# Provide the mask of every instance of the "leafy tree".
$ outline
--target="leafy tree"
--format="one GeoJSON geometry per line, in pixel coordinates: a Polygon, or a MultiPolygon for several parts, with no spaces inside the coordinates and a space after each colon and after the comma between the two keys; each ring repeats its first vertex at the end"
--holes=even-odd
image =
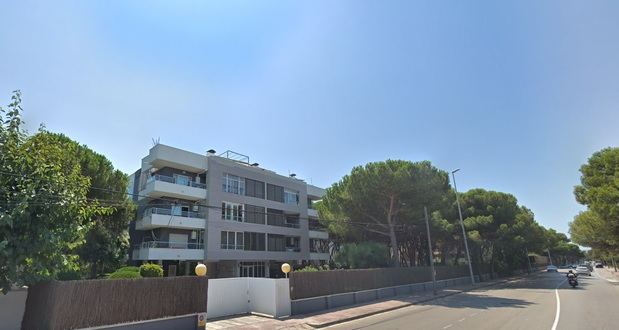
{"type": "Polygon", "coordinates": [[[38,281],[55,277],[62,271],[76,270],[78,266],[74,251],[84,240],[84,236],[90,227],[89,218],[105,211],[87,203],[88,179],[82,175],[75,145],[61,141],[51,136],[44,135],[26,136],[21,119],[21,94],[16,90],[6,111],[0,107],[0,286],[5,294],[13,283],[29,285],[38,281]]]}
{"type": "Polygon", "coordinates": [[[338,182],[327,189],[326,194],[318,208],[321,218],[331,220],[325,223],[330,231],[353,240],[368,239],[380,242],[387,241],[390,247],[392,260],[397,266],[400,262],[400,251],[396,232],[402,228],[402,224],[409,222],[413,219],[421,219],[423,212],[423,206],[433,207],[449,189],[449,181],[447,173],[436,168],[426,161],[413,163],[408,161],[396,160],[388,160],[383,162],[376,162],[353,168],[350,174],[345,176],[338,182]]]}
{"type": "Polygon", "coordinates": [[[128,177],[122,172],[115,169],[109,160],[104,156],[95,152],[89,148],[74,141],[62,134],[52,133],[43,131],[36,135],[45,135],[74,146],[80,164],[81,174],[90,179],[90,186],[87,193],[87,197],[90,201],[106,207],[108,212],[91,218],[92,223],[86,235],[85,243],[78,248],[77,252],[80,258],[80,263],[84,268],[88,268],[89,278],[96,278],[98,274],[104,273],[118,267],[125,262],[125,258],[129,245],[129,239],[127,229],[130,222],[135,216],[135,204],[127,198],[128,177]]]}

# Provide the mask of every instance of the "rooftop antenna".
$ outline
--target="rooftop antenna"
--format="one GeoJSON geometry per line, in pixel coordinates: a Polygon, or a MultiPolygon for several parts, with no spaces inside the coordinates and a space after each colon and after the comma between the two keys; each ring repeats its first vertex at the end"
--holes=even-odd
{"type": "Polygon", "coordinates": [[[155,138],[157,139],[153,138],[152,139],[153,146],[157,146],[160,142],[160,138],[159,137],[155,138]]]}

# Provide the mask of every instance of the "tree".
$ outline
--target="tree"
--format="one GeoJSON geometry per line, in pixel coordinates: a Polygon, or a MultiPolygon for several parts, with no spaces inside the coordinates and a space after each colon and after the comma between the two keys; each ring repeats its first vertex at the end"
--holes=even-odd
{"type": "Polygon", "coordinates": [[[372,242],[364,242],[359,244],[351,243],[344,244],[334,260],[341,266],[355,269],[385,267],[389,265],[389,250],[385,245],[372,242]]]}
{"type": "Polygon", "coordinates": [[[369,238],[378,242],[382,242],[386,240],[389,244],[393,264],[400,265],[399,247],[396,233],[403,223],[409,222],[413,219],[421,219],[423,214],[423,206],[433,207],[449,189],[449,181],[447,173],[436,168],[426,161],[416,163],[400,160],[388,160],[381,162],[376,162],[353,168],[350,174],[345,176],[327,190],[319,210],[321,218],[329,220],[326,224],[330,230],[344,236],[353,237],[368,237],[368,233],[373,234],[369,238]]]}
{"type": "Polygon", "coordinates": [[[85,243],[78,248],[77,252],[80,258],[81,265],[88,270],[89,278],[94,278],[98,275],[115,269],[124,263],[129,245],[129,239],[127,230],[130,222],[135,217],[135,204],[127,198],[128,177],[123,172],[116,170],[109,160],[104,156],[95,152],[86,146],[74,141],[62,134],[43,131],[36,135],[45,135],[71,145],[75,148],[77,158],[80,164],[81,174],[90,179],[90,185],[86,197],[91,201],[107,208],[107,212],[91,218],[92,223],[86,235],[85,243]]]}
{"type": "Polygon", "coordinates": [[[103,211],[87,203],[88,178],[82,176],[76,148],[73,144],[65,143],[52,137],[43,135],[27,136],[21,120],[21,94],[16,90],[6,111],[0,107],[0,285],[5,293],[9,291],[12,284],[28,285],[42,280],[56,277],[59,272],[77,269],[77,256],[73,253],[77,247],[83,243],[84,237],[90,226],[89,217],[103,211]]]}

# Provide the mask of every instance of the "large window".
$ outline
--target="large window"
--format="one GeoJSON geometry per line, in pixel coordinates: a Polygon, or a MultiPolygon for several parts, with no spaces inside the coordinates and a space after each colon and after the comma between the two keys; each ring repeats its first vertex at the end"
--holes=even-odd
{"type": "Polygon", "coordinates": [[[265,208],[263,207],[255,206],[246,204],[245,207],[245,212],[244,221],[249,223],[264,224],[265,224],[265,208]]]}
{"type": "Polygon", "coordinates": [[[265,238],[265,234],[263,233],[245,232],[244,235],[244,249],[248,251],[265,251],[265,244],[266,246],[265,238]]]}
{"type": "Polygon", "coordinates": [[[272,209],[267,209],[267,223],[268,225],[279,226],[285,226],[285,217],[282,210],[272,209]]]}
{"type": "Polygon", "coordinates": [[[299,203],[299,194],[297,191],[287,190],[289,189],[284,189],[284,203],[289,204],[295,204],[295,205],[299,203]]]}
{"type": "Polygon", "coordinates": [[[221,249],[240,250],[244,250],[244,233],[242,232],[225,231],[221,231],[221,249]]]}
{"type": "Polygon", "coordinates": [[[223,177],[222,188],[224,192],[242,195],[246,194],[245,193],[245,179],[240,177],[229,174],[224,174],[223,177]]]}
{"type": "Polygon", "coordinates": [[[231,220],[236,221],[243,222],[244,218],[243,205],[241,204],[231,203],[227,202],[223,202],[222,205],[222,219],[225,220],[231,220]]]}
{"type": "Polygon", "coordinates": [[[248,196],[264,199],[265,193],[265,184],[264,182],[245,178],[245,186],[246,190],[245,195],[248,196]]]}
{"type": "Polygon", "coordinates": [[[239,273],[240,277],[266,277],[265,268],[265,262],[240,262],[239,267],[239,273]]]}
{"type": "Polygon", "coordinates": [[[284,202],[284,188],[280,186],[269,184],[267,184],[267,199],[273,201],[284,202]]]}

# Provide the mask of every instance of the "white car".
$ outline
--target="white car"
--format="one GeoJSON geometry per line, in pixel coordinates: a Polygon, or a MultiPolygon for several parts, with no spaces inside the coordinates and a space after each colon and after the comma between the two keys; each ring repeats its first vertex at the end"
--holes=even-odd
{"type": "Polygon", "coordinates": [[[546,271],[549,272],[558,272],[558,268],[556,266],[552,265],[548,265],[546,268],[546,271]]]}
{"type": "Polygon", "coordinates": [[[591,272],[588,267],[583,265],[580,265],[576,267],[576,271],[575,271],[577,275],[579,275],[583,274],[589,276],[591,276],[591,272]]]}

